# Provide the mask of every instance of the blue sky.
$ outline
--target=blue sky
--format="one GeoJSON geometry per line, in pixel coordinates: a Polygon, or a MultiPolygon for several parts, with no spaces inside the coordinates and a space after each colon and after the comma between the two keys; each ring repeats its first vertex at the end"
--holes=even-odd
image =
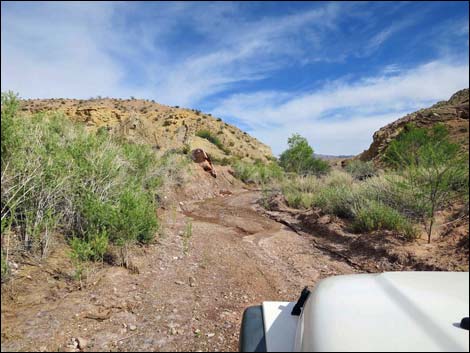
{"type": "Polygon", "coordinates": [[[290,135],[296,131],[307,138],[318,154],[356,154],[369,147],[374,131],[408,113],[450,97],[455,91],[469,86],[469,2],[218,2],[17,2],[1,1],[1,89],[17,91],[24,98],[87,98],[98,95],[110,97],[155,99],[159,103],[199,109],[217,116],[241,128],[271,146],[275,155],[283,151],[290,135]]]}

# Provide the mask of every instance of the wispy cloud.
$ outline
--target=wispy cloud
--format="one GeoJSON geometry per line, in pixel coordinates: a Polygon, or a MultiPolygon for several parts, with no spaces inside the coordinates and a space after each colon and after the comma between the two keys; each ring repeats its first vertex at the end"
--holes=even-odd
{"type": "Polygon", "coordinates": [[[405,114],[426,106],[440,100],[447,99],[457,90],[468,87],[469,66],[465,63],[460,64],[435,61],[407,70],[401,70],[396,66],[392,69],[400,74],[391,76],[383,74],[365,78],[355,82],[346,82],[340,79],[312,92],[295,94],[284,92],[257,92],[250,94],[237,94],[221,100],[213,109],[215,114],[235,118],[244,122],[253,134],[272,146],[276,153],[281,152],[286,146],[287,137],[294,132],[299,132],[305,135],[320,152],[336,154],[343,153],[353,154],[361,152],[371,141],[372,133],[385,124],[397,119],[405,114]]]}
{"type": "Polygon", "coordinates": [[[374,129],[406,112],[447,96],[468,84],[468,56],[462,61],[462,48],[468,50],[468,16],[457,15],[442,19],[441,13],[429,20],[429,14],[442,10],[426,3],[419,5],[420,12],[407,10],[411,3],[323,2],[304,3],[182,2],[2,2],[1,41],[2,56],[1,75],[2,89],[12,89],[24,97],[60,97],[87,98],[95,95],[118,97],[134,96],[156,100],[164,104],[211,109],[215,113],[249,129],[279,152],[291,131],[305,131],[320,153],[354,153],[362,148],[374,129]],[[354,131],[357,135],[351,144],[334,132],[354,131]]]}

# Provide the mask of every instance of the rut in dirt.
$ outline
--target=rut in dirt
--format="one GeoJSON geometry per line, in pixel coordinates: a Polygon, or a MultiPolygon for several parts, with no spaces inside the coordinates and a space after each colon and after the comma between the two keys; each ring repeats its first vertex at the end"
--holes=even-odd
{"type": "Polygon", "coordinates": [[[302,236],[286,226],[260,213],[257,204],[261,196],[260,192],[244,191],[233,195],[196,202],[187,202],[178,210],[166,210],[162,215],[166,234],[157,244],[142,249],[133,259],[140,273],[131,273],[123,268],[105,267],[96,273],[91,284],[79,291],[57,286],[59,282],[44,276],[41,288],[25,279],[23,290],[34,293],[35,306],[25,291],[6,304],[2,301],[2,350],[66,350],[72,337],[84,337],[88,342],[88,349],[99,351],[145,350],[162,351],[237,351],[241,317],[245,308],[267,300],[295,301],[304,286],[313,285],[319,280],[332,275],[353,273],[358,271],[338,258],[315,247],[310,236],[302,236]]]}

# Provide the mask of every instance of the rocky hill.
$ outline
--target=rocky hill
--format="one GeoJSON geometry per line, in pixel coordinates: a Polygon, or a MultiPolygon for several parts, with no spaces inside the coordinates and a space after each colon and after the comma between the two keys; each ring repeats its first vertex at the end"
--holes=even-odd
{"type": "Polygon", "coordinates": [[[42,99],[22,100],[21,105],[22,112],[31,113],[54,111],[60,111],[73,120],[84,123],[89,130],[96,130],[100,128],[105,128],[116,135],[138,143],[145,143],[151,145],[154,149],[163,151],[182,148],[186,146],[192,149],[201,148],[208,152],[213,158],[220,159],[233,156],[251,160],[259,159],[265,161],[273,156],[269,146],[262,143],[236,127],[226,123],[220,119],[196,110],[161,105],[152,101],[136,99],[110,99],[106,98],[85,100],[71,99],[42,99]],[[196,135],[201,131],[208,131],[222,143],[218,146],[196,135]]]}
{"type": "Polygon", "coordinates": [[[419,127],[430,127],[437,123],[443,123],[448,129],[452,141],[461,144],[462,148],[469,151],[469,89],[464,89],[457,92],[447,101],[441,101],[428,108],[412,113],[387,125],[373,134],[373,141],[369,149],[360,154],[358,158],[365,161],[371,160],[375,162],[379,162],[381,156],[391,142],[402,130],[406,124],[413,123],[419,127]]]}

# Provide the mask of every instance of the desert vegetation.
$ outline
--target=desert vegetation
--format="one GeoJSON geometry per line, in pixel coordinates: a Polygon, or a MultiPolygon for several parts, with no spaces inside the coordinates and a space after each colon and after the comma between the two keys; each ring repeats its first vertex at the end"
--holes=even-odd
{"type": "MultiPolygon", "coordinates": [[[[170,153],[158,156],[149,146],[130,143],[110,135],[106,129],[100,129],[95,133],[86,132],[83,126],[72,122],[58,113],[39,113],[29,117],[19,115],[18,97],[10,92],[2,94],[1,101],[1,222],[2,244],[2,275],[7,274],[7,257],[14,255],[27,254],[41,258],[46,257],[55,236],[65,237],[72,250],[71,257],[77,263],[90,260],[102,261],[110,247],[124,250],[131,244],[153,242],[159,228],[159,222],[155,212],[162,193],[169,183],[177,183],[181,170],[188,159],[185,155],[170,153]]],[[[120,252],[126,257],[125,251],[120,252]]]]}
{"type": "Polygon", "coordinates": [[[224,146],[220,139],[208,130],[201,130],[196,133],[196,136],[203,138],[207,140],[216,146],[226,154],[228,155],[230,152],[228,148],[224,146]]]}
{"type": "MultiPolygon", "coordinates": [[[[447,208],[452,204],[460,205],[464,213],[468,214],[468,154],[460,150],[458,145],[449,141],[446,128],[438,124],[430,130],[408,125],[390,145],[383,157],[383,168],[379,169],[371,162],[351,160],[344,169],[331,169],[326,162],[313,158],[313,151],[306,139],[295,133],[288,141],[289,148],[281,154],[279,162],[272,161],[268,164],[239,162],[234,165],[237,176],[244,181],[250,181],[261,185],[271,192],[264,192],[267,198],[277,192],[283,195],[288,206],[301,209],[318,208],[324,213],[336,216],[348,221],[353,232],[369,232],[381,230],[390,230],[409,240],[416,239],[420,234],[420,227],[426,230],[430,242],[436,213],[447,208]]],[[[264,200],[263,205],[270,204],[264,200]]]]}

